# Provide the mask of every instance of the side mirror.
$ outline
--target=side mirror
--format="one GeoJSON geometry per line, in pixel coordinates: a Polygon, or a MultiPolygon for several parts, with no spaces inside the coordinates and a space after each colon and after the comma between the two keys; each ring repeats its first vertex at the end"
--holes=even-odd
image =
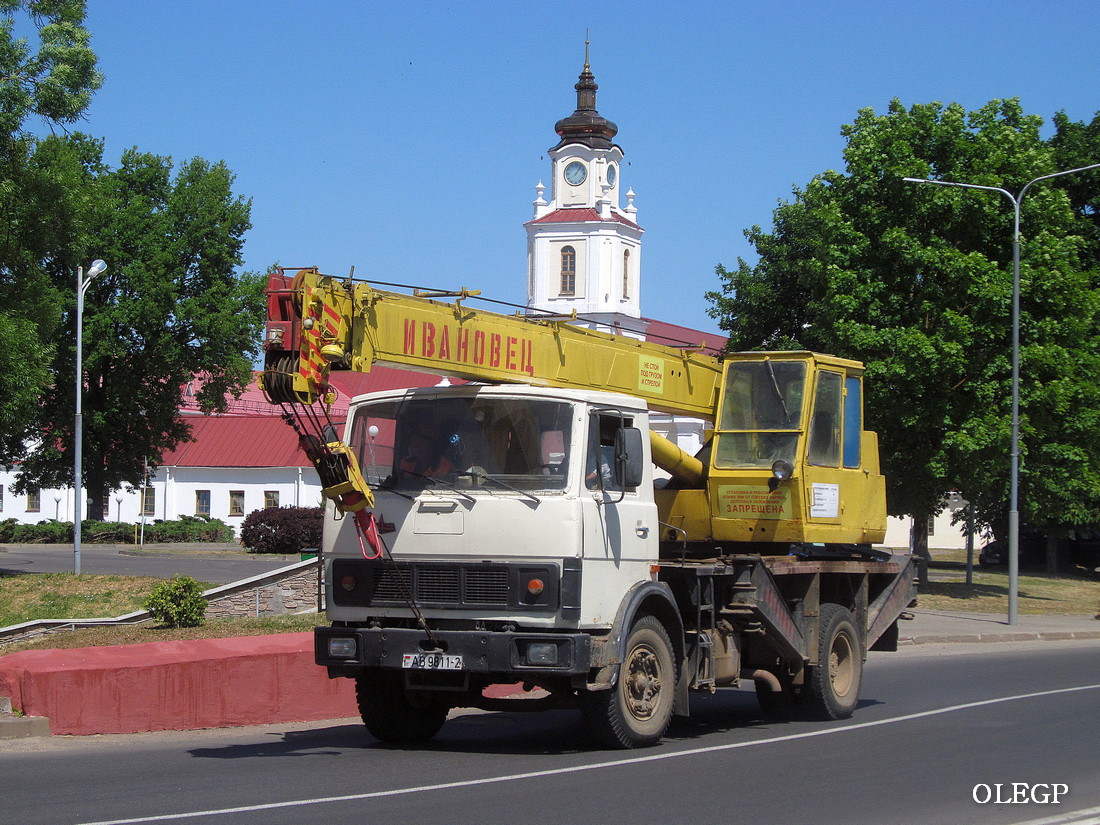
{"type": "Polygon", "coordinates": [[[633,427],[628,428],[621,428],[616,432],[615,443],[615,463],[614,472],[616,481],[621,489],[634,489],[642,484],[644,471],[643,458],[643,441],[640,429],[633,427]]]}

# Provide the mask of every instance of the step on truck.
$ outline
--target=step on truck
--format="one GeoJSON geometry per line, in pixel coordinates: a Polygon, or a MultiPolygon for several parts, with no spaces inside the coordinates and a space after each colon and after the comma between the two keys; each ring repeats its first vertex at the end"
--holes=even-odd
{"type": "Polygon", "coordinates": [[[694,347],[671,347],[581,327],[575,319],[536,315],[507,316],[468,308],[473,291],[404,295],[304,268],[271,275],[264,391],[294,427],[329,499],[322,550],[327,618],[332,624],[315,629],[315,657],[333,678],[353,679],[363,720],[371,734],[386,742],[425,741],[438,733],[452,708],[578,708],[599,745],[624,748],[652,745],[663,737],[673,716],[689,715],[692,694],[752,684],[766,715],[844,719],[856,710],[867,651],[896,648],[899,618],[916,597],[912,558],[874,549],[885,533],[885,485],[879,470],[876,435],[863,429],[863,366],[856,361],[810,352],[750,352],[711,356],[694,347]],[[469,382],[372,393],[355,398],[343,428],[329,417],[331,370],[369,371],[376,364],[403,367],[469,382]],[[672,415],[707,421],[707,439],[693,456],[666,437],[672,415]]]}

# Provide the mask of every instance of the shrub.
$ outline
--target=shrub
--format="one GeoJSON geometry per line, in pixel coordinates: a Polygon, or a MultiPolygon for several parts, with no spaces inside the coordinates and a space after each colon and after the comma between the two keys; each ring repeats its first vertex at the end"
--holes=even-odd
{"type": "Polygon", "coordinates": [[[157,586],[144,606],[154,618],[171,628],[198,627],[204,625],[207,603],[201,585],[191,577],[178,576],[157,586]]]}
{"type": "Polygon", "coordinates": [[[227,524],[215,518],[188,516],[184,515],[178,520],[147,523],[145,527],[145,542],[199,542],[228,543],[234,540],[233,529],[227,524]]]}
{"type": "MultiPolygon", "coordinates": [[[[144,536],[145,542],[193,542],[226,543],[234,542],[235,538],[232,527],[217,519],[184,516],[176,521],[146,523],[144,536]]],[[[71,522],[47,521],[34,524],[14,524],[15,520],[0,521],[0,542],[23,543],[71,543],[73,539],[73,526],[71,522]]],[[[86,520],[82,524],[81,532],[82,542],[90,544],[130,544],[134,542],[135,524],[86,520]]]]}
{"type": "Polygon", "coordinates": [[[257,553],[290,554],[297,553],[306,548],[316,548],[320,546],[324,514],[324,507],[294,507],[290,506],[253,511],[246,517],[241,530],[241,541],[249,551],[257,553]]]}
{"type": "Polygon", "coordinates": [[[117,522],[93,521],[83,521],[82,526],[82,541],[92,544],[131,544],[134,540],[134,528],[132,524],[117,522]]]}
{"type": "Polygon", "coordinates": [[[13,530],[12,543],[69,543],[73,541],[73,527],[72,523],[52,520],[35,524],[17,524],[13,530]]]}
{"type": "Polygon", "coordinates": [[[0,520],[0,543],[11,543],[13,540],[14,530],[17,524],[16,520],[13,518],[0,520]]]}

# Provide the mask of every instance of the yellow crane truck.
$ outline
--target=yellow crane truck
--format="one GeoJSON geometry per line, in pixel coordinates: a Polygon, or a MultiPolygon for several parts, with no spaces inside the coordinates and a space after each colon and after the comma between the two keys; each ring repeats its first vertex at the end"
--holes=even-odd
{"type": "Polygon", "coordinates": [[[315,657],[331,676],[353,678],[364,723],[373,736],[388,742],[427,740],[438,732],[453,707],[579,708],[599,744],[625,748],[651,745],[662,738],[673,715],[688,715],[691,694],[752,682],[766,714],[846,718],[857,706],[867,650],[896,648],[898,618],[916,595],[912,559],[872,549],[885,535],[886,507],[875,434],[863,428],[862,364],[813,352],[741,352],[720,357],[584,328],[569,318],[485,312],[467,307],[473,292],[399,294],[311,269],[279,270],[270,277],[264,390],[297,430],[329,500],[322,551],[327,617],[332,624],[315,630],[315,657]],[[329,417],[331,370],[369,371],[377,363],[469,382],[371,393],[353,399],[343,434],[329,417]],[[708,439],[693,456],[649,427],[654,413],[705,419],[708,439]],[[509,698],[499,685],[522,685],[522,699],[509,698]]]}

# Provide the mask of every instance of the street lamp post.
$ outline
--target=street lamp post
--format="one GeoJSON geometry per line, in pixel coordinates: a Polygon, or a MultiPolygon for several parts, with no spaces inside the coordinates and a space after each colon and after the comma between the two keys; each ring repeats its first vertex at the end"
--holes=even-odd
{"type": "Polygon", "coordinates": [[[921,184],[932,184],[997,192],[1004,195],[1012,202],[1014,209],[1013,252],[1012,341],[1012,393],[1010,507],[1008,516],[1009,542],[1009,583],[1008,624],[1016,625],[1018,617],[1019,541],[1019,431],[1020,289],[1021,203],[1029,188],[1035,183],[1053,178],[1100,168],[1100,163],[1058,172],[1038,177],[1029,182],[1015,195],[1003,188],[947,181],[904,177],[905,182],[921,184]]]}
{"type": "Polygon", "coordinates": [[[82,364],[82,330],[84,295],[93,278],[105,271],[107,267],[104,261],[98,259],[92,262],[86,278],[82,267],[78,267],[77,276],[75,371],[74,465],[74,574],[81,574],[81,534],[83,509],[81,505],[82,475],[82,397],[83,387],[82,364]]]}

